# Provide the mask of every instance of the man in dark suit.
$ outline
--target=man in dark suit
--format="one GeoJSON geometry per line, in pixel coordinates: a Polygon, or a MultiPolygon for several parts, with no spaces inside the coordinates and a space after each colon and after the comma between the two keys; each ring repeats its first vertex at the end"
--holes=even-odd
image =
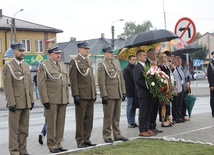
{"type": "Polygon", "coordinates": [[[211,54],[213,58],[210,62],[208,66],[207,73],[208,79],[210,90],[210,105],[212,113],[212,117],[214,117],[214,51],[212,52],[211,53],[211,54]]]}
{"type": "Polygon", "coordinates": [[[133,71],[134,80],[138,95],[139,103],[139,109],[140,107],[139,114],[139,132],[140,130],[139,136],[147,137],[151,136],[156,135],[153,131],[149,130],[151,128],[149,127],[150,121],[152,101],[153,96],[152,95],[150,92],[145,80],[145,78],[143,74],[145,66],[146,58],[147,58],[146,53],[144,50],[139,50],[136,55],[138,61],[137,65],[134,66],[133,71]]]}
{"type": "Polygon", "coordinates": [[[129,61],[128,65],[126,67],[123,72],[123,75],[125,83],[126,93],[127,101],[126,114],[129,128],[134,128],[139,126],[135,123],[136,105],[136,103],[135,105],[137,99],[135,97],[135,85],[133,75],[133,67],[135,66],[136,62],[136,57],[134,55],[130,55],[128,59],[129,61]]]}
{"type": "MultiPolygon", "coordinates": [[[[156,124],[157,115],[160,104],[157,98],[153,98],[152,101],[152,105],[151,110],[152,108],[150,119],[150,130],[151,130],[156,133],[161,133],[164,131],[160,130],[158,130],[157,131],[156,124]]],[[[155,49],[152,48],[148,50],[147,53],[147,59],[145,63],[150,66],[153,65],[157,65],[157,54],[155,50],[155,49]]]]}

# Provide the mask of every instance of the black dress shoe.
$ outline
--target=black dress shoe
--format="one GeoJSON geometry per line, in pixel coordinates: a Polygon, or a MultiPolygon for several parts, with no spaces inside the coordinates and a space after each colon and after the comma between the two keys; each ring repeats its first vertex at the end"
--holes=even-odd
{"type": "Polygon", "coordinates": [[[88,146],[96,146],[98,144],[94,144],[90,142],[85,142],[84,144],[88,146]]]}
{"type": "Polygon", "coordinates": [[[167,125],[161,124],[161,127],[172,127],[172,125],[170,124],[167,125]]]}
{"type": "Polygon", "coordinates": [[[85,143],[81,143],[76,146],[79,148],[85,148],[89,146],[84,144],[85,143]]]}
{"type": "Polygon", "coordinates": [[[153,132],[159,134],[157,133],[162,133],[164,131],[161,130],[156,129],[152,130],[153,132]]]}
{"type": "Polygon", "coordinates": [[[106,140],[105,139],[105,143],[114,143],[114,142],[111,138],[106,140]]]}
{"type": "Polygon", "coordinates": [[[129,139],[125,137],[122,137],[116,140],[117,141],[128,141],[129,139]]]}
{"type": "Polygon", "coordinates": [[[177,119],[173,122],[178,123],[180,123],[180,121],[181,120],[177,119]]]}
{"type": "Polygon", "coordinates": [[[132,124],[136,127],[139,127],[139,125],[135,123],[132,124]]]}
{"type": "Polygon", "coordinates": [[[53,149],[49,151],[52,153],[59,153],[61,151],[58,149],[53,149]]]}
{"type": "Polygon", "coordinates": [[[69,150],[68,149],[60,148],[58,148],[60,152],[64,152],[69,150]]]}

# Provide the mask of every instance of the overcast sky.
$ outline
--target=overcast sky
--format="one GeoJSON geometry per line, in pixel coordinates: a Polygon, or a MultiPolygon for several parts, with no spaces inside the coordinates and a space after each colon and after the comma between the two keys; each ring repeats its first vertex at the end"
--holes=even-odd
{"type": "MultiPolygon", "coordinates": [[[[13,17],[15,13],[21,9],[25,9],[17,14],[16,13],[16,18],[60,29],[64,31],[64,32],[57,35],[58,42],[70,41],[70,37],[75,37],[79,40],[84,40],[96,38],[100,38],[102,32],[104,33],[106,38],[111,38],[111,25],[115,25],[115,36],[122,34],[125,22],[133,21],[138,24],[143,22],[145,20],[150,20],[155,28],[160,29],[164,29],[163,0],[1,0],[0,5],[4,15],[13,17]],[[119,19],[124,19],[124,21],[116,22],[119,19]]],[[[187,17],[193,20],[196,26],[196,30],[202,34],[209,32],[214,32],[214,15],[213,10],[214,4],[214,0],[164,0],[166,16],[166,28],[171,31],[173,31],[177,21],[183,17],[187,17]]]]}

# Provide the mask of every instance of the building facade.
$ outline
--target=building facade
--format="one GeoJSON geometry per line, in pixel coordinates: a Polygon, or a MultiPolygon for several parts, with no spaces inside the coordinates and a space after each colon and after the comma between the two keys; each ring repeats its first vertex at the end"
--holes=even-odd
{"type": "Polygon", "coordinates": [[[11,48],[10,47],[11,43],[15,42],[15,41],[23,43],[26,49],[25,54],[24,60],[32,67],[42,61],[46,59],[47,59],[47,49],[49,48],[50,44],[45,43],[50,39],[55,38],[57,33],[62,33],[63,31],[62,30],[39,24],[34,23],[27,21],[12,18],[1,14],[2,12],[0,9],[0,71],[1,69],[0,76],[0,88],[2,88],[2,72],[4,64],[7,61],[11,59],[11,56],[5,55],[6,51],[10,52],[12,52],[7,50],[11,48]],[[13,19],[15,23],[15,25],[13,25],[13,24],[13,19]],[[15,27],[15,31],[14,33],[14,29],[15,27]]]}

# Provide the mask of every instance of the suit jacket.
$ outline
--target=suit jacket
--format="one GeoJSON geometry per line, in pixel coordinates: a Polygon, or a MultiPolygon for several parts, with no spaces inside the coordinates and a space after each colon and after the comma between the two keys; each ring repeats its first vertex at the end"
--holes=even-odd
{"type": "Polygon", "coordinates": [[[161,70],[162,71],[168,75],[170,79],[170,70],[168,66],[160,65],[158,66],[161,70]]]}
{"type": "Polygon", "coordinates": [[[96,90],[94,76],[92,65],[91,61],[88,58],[84,59],[79,55],[70,61],[70,68],[69,72],[70,84],[72,92],[72,96],[80,96],[81,99],[94,99],[96,96],[96,90]],[[89,67],[89,72],[86,77],[84,75],[87,71],[89,67]],[[76,59],[76,64],[75,62],[76,59]]]}
{"type": "Polygon", "coordinates": [[[208,80],[209,84],[209,87],[214,87],[214,71],[212,67],[211,66],[211,62],[214,67],[214,60],[211,60],[211,61],[208,66],[207,71],[208,80]]]}
{"type": "Polygon", "coordinates": [[[49,102],[55,104],[67,104],[69,101],[68,81],[68,74],[66,68],[66,67],[62,62],[58,62],[59,65],[58,66],[51,60],[47,60],[46,62],[42,62],[45,64],[40,64],[37,74],[37,80],[38,88],[41,99],[41,101],[43,104],[49,102]],[[61,75],[60,74],[62,75],[61,78],[54,80],[49,76],[52,76],[53,78],[57,78],[61,75]],[[48,69],[49,75],[47,72],[48,69]],[[44,67],[45,65],[46,67],[46,68],[44,67]]]}
{"type": "Polygon", "coordinates": [[[98,64],[98,83],[101,97],[108,96],[108,99],[120,99],[122,98],[122,94],[125,94],[125,86],[124,82],[123,75],[120,68],[119,63],[113,60],[112,63],[109,60],[105,59],[103,61],[98,64]],[[114,77],[115,73],[116,74],[118,75],[114,78],[111,78],[110,76],[114,77]],[[106,68],[104,67],[106,66],[106,68]],[[105,66],[104,65],[105,63],[105,66]]]}
{"type": "Polygon", "coordinates": [[[144,70],[144,68],[139,62],[134,66],[133,71],[134,80],[138,95],[138,98],[151,97],[152,97],[152,94],[150,92],[148,87],[147,87],[145,78],[143,74],[144,70]]]}
{"type": "Polygon", "coordinates": [[[4,90],[5,92],[7,102],[8,106],[16,105],[17,110],[18,109],[22,109],[31,108],[31,103],[35,103],[34,102],[33,85],[28,64],[24,62],[22,62],[22,67],[20,67],[14,59],[9,62],[5,64],[3,71],[4,90]],[[21,76],[25,77],[21,80],[18,80],[13,77],[12,74],[16,75],[14,76],[18,78],[20,78],[21,76]],[[12,70],[9,69],[9,65],[10,65],[12,70]]]}
{"type": "Polygon", "coordinates": [[[135,66],[129,63],[125,69],[123,71],[123,75],[125,83],[126,92],[126,96],[129,97],[135,97],[135,86],[133,74],[133,67],[135,66]]]}

